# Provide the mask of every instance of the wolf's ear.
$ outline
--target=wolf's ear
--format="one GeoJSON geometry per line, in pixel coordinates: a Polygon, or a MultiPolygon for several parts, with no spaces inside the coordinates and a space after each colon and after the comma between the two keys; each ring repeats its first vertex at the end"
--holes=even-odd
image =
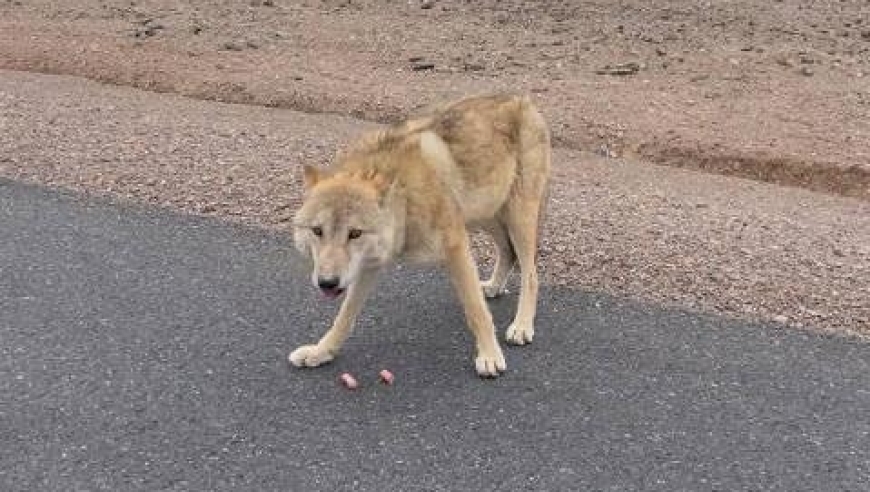
{"type": "Polygon", "coordinates": [[[317,168],[309,165],[303,165],[303,183],[305,190],[309,190],[320,181],[325,177],[325,173],[317,168]]]}

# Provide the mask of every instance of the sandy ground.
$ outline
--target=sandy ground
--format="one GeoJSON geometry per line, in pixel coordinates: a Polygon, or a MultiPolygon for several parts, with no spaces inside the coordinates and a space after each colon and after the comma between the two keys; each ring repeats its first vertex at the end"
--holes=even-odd
{"type": "MultiPolygon", "coordinates": [[[[801,327],[870,335],[870,202],[735,178],[645,164],[631,159],[612,158],[561,148],[555,152],[555,174],[541,254],[542,269],[546,283],[600,290],[680,307],[756,319],[771,319],[801,327]]],[[[243,105],[223,104],[104,85],[77,78],[0,71],[0,113],[4,129],[0,134],[0,175],[117,196],[282,229],[299,201],[298,162],[328,163],[330,156],[356,134],[373,125],[353,118],[243,105]]]]}
{"type": "Polygon", "coordinates": [[[870,334],[870,47],[870,6],[866,1],[814,2],[808,0],[697,2],[667,0],[614,2],[426,1],[143,0],[0,0],[0,68],[80,76],[116,85],[249,105],[226,105],[10,71],[0,72],[0,175],[115,195],[280,228],[300,200],[295,171],[299,163],[327,164],[335,150],[364,128],[395,120],[419,106],[467,94],[503,90],[532,92],[550,121],[557,147],[554,185],[541,262],[547,282],[606,291],[688,308],[843,332],[870,334]],[[673,167],[691,168],[717,174],[683,171],[673,167]]]}

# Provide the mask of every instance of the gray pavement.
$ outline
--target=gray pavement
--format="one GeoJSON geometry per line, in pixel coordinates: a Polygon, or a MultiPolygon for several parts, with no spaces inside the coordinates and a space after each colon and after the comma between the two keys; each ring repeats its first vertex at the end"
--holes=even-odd
{"type": "MultiPolygon", "coordinates": [[[[298,490],[692,490],[870,491],[870,347],[865,343],[674,311],[577,290],[543,289],[536,342],[527,348],[507,348],[508,372],[496,381],[483,381],[474,376],[468,335],[444,275],[428,269],[403,269],[386,277],[341,358],[326,368],[299,371],[286,364],[288,350],[319,335],[337,307],[321,300],[308,284],[305,267],[290,249],[289,238],[214,221],[0,181],[0,491],[173,490],[293,491],[298,490]],[[363,388],[351,393],[336,384],[336,375],[347,369],[359,376],[363,388]],[[385,366],[397,375],[394,387],[377,385],[376,373],[385,366]]],[[[506,326],[516,299],[509,296],[492,304],[499,326],[506,326]]]]}

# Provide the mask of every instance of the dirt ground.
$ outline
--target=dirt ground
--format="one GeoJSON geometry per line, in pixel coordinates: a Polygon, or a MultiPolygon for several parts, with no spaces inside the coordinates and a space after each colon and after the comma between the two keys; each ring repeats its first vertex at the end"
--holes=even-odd
{"type": "MultiPolygon", "coordinates": [[[[289,158],[324,164],[342,141],[373,122],[391,122],[422,105],[467,94],[502,90],[531,92],[550,120],[558,149],[553,201],[541,259],[549,282],[599,289],[692,308],[847,332],[870,333],[870,5],[866,1],[814,2],[810,0],[695,2],[669,0],[585,1],[286,1],[0,0],[0,68],[82,76],[104,82],[203,99],[291,109],[322,116],[327,120],[283,117],[284,131],[264,128],[240,135],[239,119],[224,121],[223,133],[247,142],[226,151],[248,153],[216,164],[190,150],[183,160],[165,148],[204,149],[189,141],[191,128],[172,126],[175,110],[149,98],[136,112],[160,105],[175,136],[127,128],[136,138],[124,146],[110,140],[117,129],[82,109],[61,111],[55,97],[86,97],[57,85],[41,96],[26,85],[40,85],[9,72],[3,112],[5,130],[0,167],[2,175],[107,192],[210,214],[236,217],[277,227],[299,197],[295,183],[274,177],[289,158]],[[75,168],[29,139],[37,137],[66,141],[60,130],[74,131],[76,120],[105,130],[107,142],[67,142],[88,165],[75,168]],[[788,188],[652,166],[650,162],[800,187],[788,188]],[[274,135],[268,158],[260,154],[254,135],[274,135]],[[11,134],[38,125],[27,139],[11,134]]],[[[106,114],[112,122],[123,115],[148,128],[152,124],[122,111],[124,94],[106,114]]],[[[196,106],[192,113],[228,112],[196,106]]],[[[177,107],[187,107],[183,99],[169,99],[177,107]]],[[[215,132],[205,121],[197,131],[215,132]]]]}
{"type": "Polygon", "coordinates": [[[199,0],[184,2],[164,0],[0,0],[0,67],[90,76],[99,80],[215,99],[352,115],[379,121],[392,121],[415,106],[470,93],[505,89],[533,91],[554,123],[554,132],[560,145],[615,155],[631,154],[664,164],[692,167],[870,198],[870,5],[864,0],[817,2],[810,0],[691,2],[673,0],[583,1],[377,1],[199,0]]]}

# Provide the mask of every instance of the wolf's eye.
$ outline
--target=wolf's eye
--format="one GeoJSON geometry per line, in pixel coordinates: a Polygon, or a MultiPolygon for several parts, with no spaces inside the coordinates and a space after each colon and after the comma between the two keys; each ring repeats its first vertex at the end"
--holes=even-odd
{"type": "Polygon", "coordinates": [[[351,229],[349,232],[348,237],[350,240],[359,238],[362,234],[362,231],[358,229],[351,229]]]}
{"type": "Polygon", "coordinates": [[[318,226],[315,226],[311,228],[312,233],[316,236],[319,237],[321,237],[323,233],[322,228],[318,226]]]}

